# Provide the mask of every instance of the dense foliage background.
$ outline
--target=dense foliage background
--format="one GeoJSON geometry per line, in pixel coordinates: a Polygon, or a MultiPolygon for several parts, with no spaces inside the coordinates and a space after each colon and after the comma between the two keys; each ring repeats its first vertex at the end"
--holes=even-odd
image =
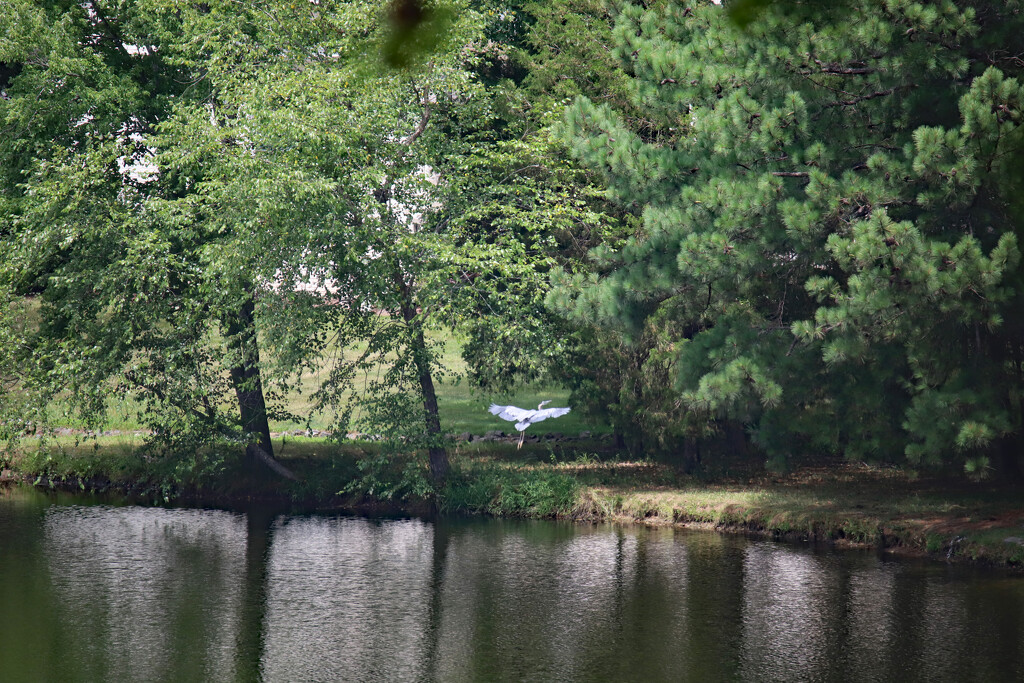
{"type": "Polygon", "coordinates": [[[362,403],[371,423],[403,448],[423,448],[436,480],[447,473],[446,439],[438,418],[436,378],[446,372],[430,331],[462,334],[468,379],[491,392],[543,377],[573,389],[573,405],[611,424],[622,447],[696,468],[725,452],[783,467],[794,457],[842,457],[1010,476],[1020,473],[1024,419],[1024,330],[1019,236],[1023,185],[1024,7],[1019,0],[665,1],[442,2],[334,0],[181,3],[164,0],[0,1],[0,428],[8,438],[63,418],[48,408],[56,395],[95,424],[103,420],[109,395],[130,395],[157,442],[174,450],[226,440],[246,444],[249,457],[274,465],[268,426],[304,368],[328,366],[315,403],[347,426],[355,374],[383,367],[362,403]]]}

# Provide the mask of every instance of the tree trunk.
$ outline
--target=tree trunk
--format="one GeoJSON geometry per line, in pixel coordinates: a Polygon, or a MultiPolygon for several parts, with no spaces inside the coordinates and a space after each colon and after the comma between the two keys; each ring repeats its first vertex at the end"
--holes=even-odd
{"type": "Polygon", "coordinates": [[[1005,481],[1018,483],[1024,480],[1024,473],[1022,473],[1022,453],[1024,453],[1024,439],[1018,434],[1012,434],[1003,438],[996,449],[996,461],[994,465],[999,477],[1005,481]]]}
{"type": "MultiPolygon", "coordinates": [[[[417,331],[415,338],[417,359],[416,363],[423,396],[427,432],[435,440],[440,440],[442,434],[439,417],[437,398],[431,374],[425,361],[421,363],[419,359],[426,350],[425,341],[421,331],[417,331]]],[[[429,447],[429,462],[431,477],[435,483],[441,483],[446,479],[449,467],[447,451],[442,447],[432,443],[429,447]]]]}
{"type": "MultiPolygon", "coordinates": [[[[427,433],[431,438],[431,444],[428,448],[431,479],[436,484],[443,482],[447,476],[449,468],[447,450],[435,444],[440,442],[441,432],[437,399],[427,356],[427,349],[422,328],[413,324],[417,314],[410,284],[406,280],[400,268],[396,266],[393,277],[401,295],[400,309],[404,320],[412,332],[411,344],[414,356],[414,361],[422,393],[427,433]]],[[[413,83],[413,87],[423,106],[421,118],[414,131],[400,141],[403,146],[410,148],[422,134],[430,121],[432,110],[430,105],[431,97],[429,85],[425,85],[422,94],[413,83]]],[[[389,175],[380,187],[379,194],[375,194],[383,209],[387,210],[387,201],[386,197],[392,182],[389,175]]],[[[433,61],[427,65],[427,72],[433,71],[433,61]]]]}
{"type": "Polygon", "coordinates": [[[685,474],[693,474],[700,470],[702,462],[700,444],[696,437],[684,437],[683,444],[683,470],[685,474]]]}
{"type": "Polygon", "coordinates": [[[402,275],[395,274],[402,292],[401,313],[411,332],[411,343],[414,362],[421,390],[425,415],[425,426],[432,443],[428,447],[431,479],[436,484],[440,484],[446,479],[449,467],[447,450],[436,444],[440,441],[442,432],[440,424],[437,397],[427,356],[427,348],[422,328],[414,323],[417,313],[412,301],[410,288],[402,275]]]}
{"type": "Polygon", "coordinates": [[[236,394],[242,428],[247,433],[256,437],[246,445],[246,459],[255,470],[256,463],[261,463],[276,473],[286,478],[296,480],[295,475],[274,459],[266,406],[261,380],[259,355],[254,316],[254,302],[252,298],[246,298],[235,315],[229,318],[226,325],[230,345],[237,355],[236,361],[230,369],[230,375],[236,394]]]}

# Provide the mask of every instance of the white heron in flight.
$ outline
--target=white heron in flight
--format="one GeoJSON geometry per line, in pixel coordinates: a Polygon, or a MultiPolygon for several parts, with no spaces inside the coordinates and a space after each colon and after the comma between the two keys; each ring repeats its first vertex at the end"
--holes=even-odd
{"type": "Polygon", "coordinates": [[[490,413],[508,421],[516,422],[515,427],[521,434],[517,448],[521,448],[525,435],[525,429],[531,425],[549,418],[560,417],[570,412],[570,407],[556,408],[543,408],[546,404],[552,402],[548,400],[541,402],[536,410],[524,409],[514,406],[503,406],[492,404],[489,409],[490,413]]]}

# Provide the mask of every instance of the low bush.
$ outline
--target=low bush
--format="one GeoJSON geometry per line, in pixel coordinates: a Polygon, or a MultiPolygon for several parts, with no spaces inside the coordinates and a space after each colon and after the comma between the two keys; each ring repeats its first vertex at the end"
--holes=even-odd
{"type": "Polygon", "coordinates": [[[448,482],[440,492],[438,499],[439,508],[446,512],[484,513],[508,516],[551,517],[570,514],[574,508],[579,494],[579,484],[574,477],[560,472],[512,466],[487,465],[468,468],[454,467],[448,482]]]}

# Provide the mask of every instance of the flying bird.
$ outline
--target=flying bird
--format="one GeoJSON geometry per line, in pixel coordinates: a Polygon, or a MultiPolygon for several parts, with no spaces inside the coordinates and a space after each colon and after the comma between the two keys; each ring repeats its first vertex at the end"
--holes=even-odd
{"type": "Polygon", "coordinates": [[[508,421],[516,422],[515,428],[522,433],[517,448],[521,448],[525,437],[525,429],[531,425],[549,418],[560,417],[570,412],[570,407],[558,408],[543,408],[546,404],[552,402],[549,400],[541,402],[536,410],[524,409],[514,406],[503,406],[492,404],[489,409],[490,413],[508,421]]]}

